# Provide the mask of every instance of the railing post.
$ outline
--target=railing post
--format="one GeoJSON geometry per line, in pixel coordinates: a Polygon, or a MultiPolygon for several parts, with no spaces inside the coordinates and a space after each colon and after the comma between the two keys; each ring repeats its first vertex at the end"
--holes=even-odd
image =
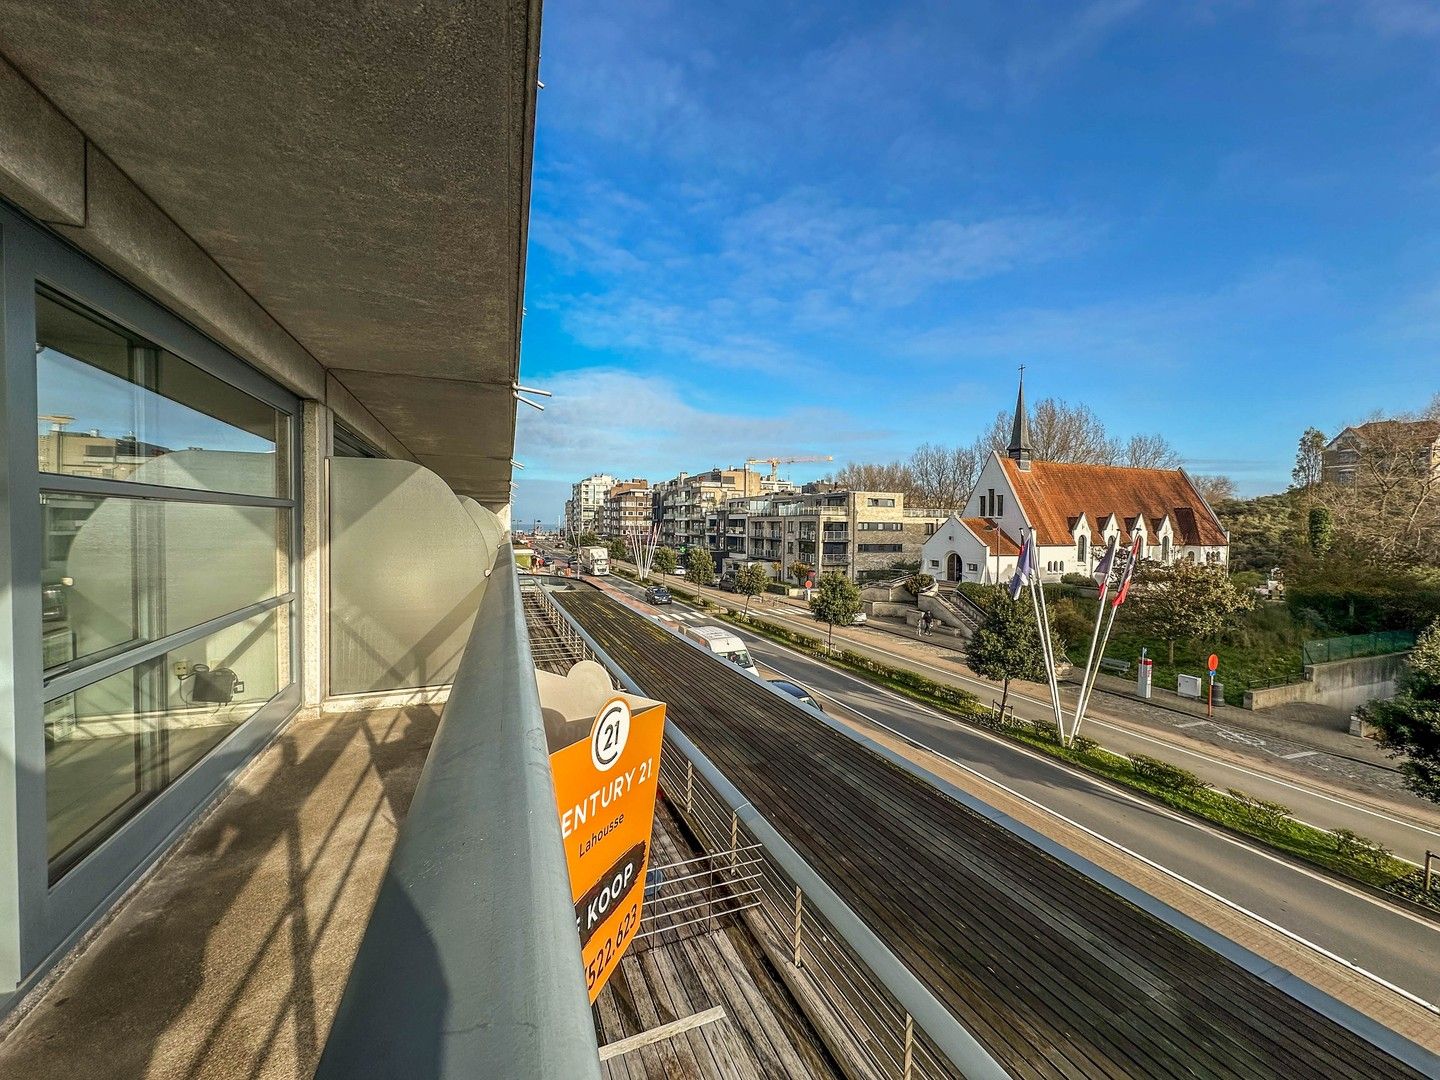
{"type": "Polygon", "coordinates": [[[803,896],[801,888],[797,886],[795,890],[794,925],[793,950],[793,963],[798,968],[802,966],[801,959],[803,904],[803,896]]]}
{"type": "Polygon", "coordinates": [[[905,1016],[903,1055],[903,1070],[902,1074],[903,1080],[911,1080],[913,1063],[914,1028],[913,1017],[908,1011],[905,1016]]]}
{"type": "Polygon", "coordinates": [[[693,795],[694,767],[693,763],[687,759],[686,791],[685,794],[685,807],[687,816],[693,811],[693,795]]]}
{"type": "Polygon", "coordinates": [[[733,877],[737,873],[738,861],[738,812],[732,812],[730,844],[731,862],[731,872],[733,877]]]}
{"type": "Polygon", "coordinates": [[[1432,862],[1438,854],[1427,849],[1425,856],[1424,885],[1424,891],[1427,895],[1431,891],[1433,874],[1432,862]]]}

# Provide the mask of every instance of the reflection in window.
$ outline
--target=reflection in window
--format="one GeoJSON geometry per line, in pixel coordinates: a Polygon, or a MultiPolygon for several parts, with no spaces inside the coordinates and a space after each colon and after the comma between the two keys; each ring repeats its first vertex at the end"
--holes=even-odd
{"type": "Polygon", "coordinates": [[[182,775],[289,682],[288,605],[251,618],[51,702],[45,709],[47,832],[52,881],[182,775]]]}
{"type": "Polygon", "coordinates": [[[42,472],[284,498],[286,491],[286,417],[279,411],[168,352],[43,291],[36,296],[38,465],[42,472]]]}
{"type": "Polygon", "coordinates": [[[174,502],[47,492],[41,496],[43,529],[42,608],[46,671],[129,644],[152,640],[288,592],[289,562],[286,533],[289,511],[275,508],[174,502]]]}

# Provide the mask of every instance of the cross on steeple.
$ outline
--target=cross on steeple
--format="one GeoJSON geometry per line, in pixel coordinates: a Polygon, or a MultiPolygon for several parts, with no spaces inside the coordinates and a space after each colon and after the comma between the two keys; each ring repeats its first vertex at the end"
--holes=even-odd
{"type": "Polygon", "coordinates": [[[1019,369],[1020,373],[1019,387],[1010,443],[1007,449],[1007,456],[1016,462],[1022,471],[1028,471],[1033,454],[1028,423],[1028,414],[1025,406],[1023,382],[1025,365],[1021,364],[1019,369]]]}

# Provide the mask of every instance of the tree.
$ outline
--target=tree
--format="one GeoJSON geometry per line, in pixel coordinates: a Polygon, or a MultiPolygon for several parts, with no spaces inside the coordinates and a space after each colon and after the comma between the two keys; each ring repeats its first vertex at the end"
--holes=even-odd
{"type": "Polygon", "coordinates": [[[577,541],[577,547],[582,548],[600,545],[600,538],[595,532],[588,530],[580,534],[577,541]]]}
{"type": "MultiPolygon", "coordinates": [[[[1070,403],[1054,398],[1047,398],[1035,404],[1030,412],[1029,423],[1033,454],[1037,460],[1060,462],[1121,465],[1130,467],[1175,468],[1180,464],[1179,455],[1162,436],[1155,434],[1137,434],[1124,441],[1112,437],[1101,419],[1087,405],[1070,403]]],[[[980,442],[985,455],[993,448],[1003,453],[1010,441],[1014,413],[1000,411],[980,442]]]]}
{"type": "Polygon", "coordinates": [[[715,574],[715,564],[709,552],[703,548],[695,548],[690,553],[685,577],[687,581],[694,585],[701,586],[708,586],[712,584],[715,574]]]}
{"type": "Polygon", "coordinates": [[[656,548],[653,555],[652,568],[659,574],[663,575],[672,573],[676,569],[678,562],[676,552],[670,547],[662,546],[656,548]]]}
{"type": "Polygon", "coordinates": [[[908,465],[899,460],[888,463],[850,463],[826,477],[826,480],[849,490],[894,491],[910,496],[916,489],[916,483],[908,465]]]}
{"type": "Polygon", "coordinates": [[[747,616],[749,604],[752,598],[764,592],[770,581],[770,577],[763,565],[755,562],[740,569],[736,575],[736,591],[746,598],[744,611],[747,616]]]}
{"type": "Polygon", "coordinates": [[[802,584],[808,580],[814,569],[812,565],[798,560],[790,564],[789,570],[792,577],[796,580],[797,584],[802,584]]]}
{"type": "Polygon", "coordinates": [[[1036,621],[1030,606],[1022,600],[1012,600],[1008,594],[997,590],[987,610],[986,618],[971,636],[967,651],[967,664],[980,677],[1003,682],[1000,715],[1004,716],[1011,679],[1042,681],[1047,678],[1043,649],[1036,621]]]}
{"type": "Polygon", "coordinates": [[[616,537],[609,542],[609,554],[612,559],[617,561],[626,559],[628,554],[628,546],[623,538],[616,537]]]}
{"type": "Polygon", "coordinates": [[[1314,506],[1309,510],[1307,524],[1309,546],[1312,554],[1318,558],[1324,556],[1329,550],[1333,542],[1333,521],[1331,513],[1326,506],[1314,506]]]}
{"type": "Polygon", "coordinates": [[[1229,477],[1222,475],[1199,475],[1191,477],[1191,481],[1202,496],[1212,507],[1217,503],[1233,500],[1236,496],[1236,488],[1234,483],[1229,477]]]}
{"type": "Polygon", "coordinates": [[[1235,587],[1224,567],[1199,564],[1188,558],[1167,566],[1144,562],[1137,570],[1131,589],[1137,619],[1145,630],[1167,643],[1170,663],[1174,663],[1175,641],[1212,637],[1225,627],[1231,616],[1253,607],[1253,598],[1235,587]]]}
{"type": "Polygon", "coordinates": [[[815,619],[828,623],[827,652],[833,642],[833,628],[835,624],[850,625],[861,609],[861,598],[859,588],[842,573],[833,571],[823,574],[809,602],[809,607],[815,619]]]}
{"type": "Polygon", "coordinates": [[[976,445],[951,447],[927,442],[917,447],[908,462],[908,468],[915,490],[906,492],[907,498],[917,505],[935,508],[955,509],[964,507],[979,476],[985,456],[976,445]]]}
{"type": "Polygon", "coordinates": [[[1122,445],[1117,442],[1112,463],[1133,468],[1172,469],[1180,468],[1181,458],[1177,451],[1160,434],[1134,434],[1122,445]]]}
{"type": "Polygon", "coordinates": [[[1380,742],[1397,757],[1403,755],[1405,759],[1400,766],[1403,782],[1415,794],[1440,803],[1440,623],[1435,623],[1421,633],[1400,677],[1397,696],[1390,700],[1373,702],[1363,707],[1363,715],[1380,730],[1380,742]]]}
{"type": "Polygon", "coordinates": [[[1294,466],[1292,470],[1292,487],[1308,492],[1320,483],[1323,475],[1323,451],[1327,442],[1325,435],[1318,428],[1308,427],[1300,438],[1294,466]]]}

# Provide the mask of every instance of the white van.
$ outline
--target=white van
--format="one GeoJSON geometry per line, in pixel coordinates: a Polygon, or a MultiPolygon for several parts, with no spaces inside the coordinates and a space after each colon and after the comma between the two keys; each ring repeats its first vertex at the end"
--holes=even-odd
{"type": "Polygon", "coordinates": [[[692,626],[682,625],[682,632],[708,649],[713,653],[747,671],[754,672],[755,666],[743,641],[733,633],[723,627],[711,625],[692,626]]]}

